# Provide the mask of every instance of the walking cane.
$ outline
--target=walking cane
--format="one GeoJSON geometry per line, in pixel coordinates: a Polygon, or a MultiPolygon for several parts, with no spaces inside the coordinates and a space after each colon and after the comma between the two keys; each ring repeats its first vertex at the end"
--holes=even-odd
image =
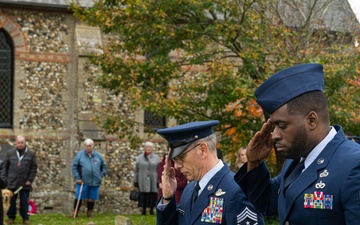
{"type": "Polygon", "coordinates": [[[78,210],[79,205],[81,198],[83,187],[84,182],[83,184],[82,182],[80,189],[78,198],[76,206],[74,213],[73,218],[77,218],[76,217],[78,210]]]}

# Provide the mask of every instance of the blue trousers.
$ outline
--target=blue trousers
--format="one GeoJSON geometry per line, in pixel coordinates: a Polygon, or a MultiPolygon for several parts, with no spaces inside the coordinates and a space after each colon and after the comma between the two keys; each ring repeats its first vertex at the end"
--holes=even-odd
{"type": "MultiPolygon", "coordinates": [[[[7,214],[9,218],[15,220],[17,210],[16,206],[16,202],[19,195],[20,197],[20,214],[24,221],[29,219],[28,211],[29,209],[29,198],[30,190],[26,190],[22,189],[19,193],[13,196],[10,201],[10,206],[8,211],[7,214]]],[[[16,189],[11,189],[12,192],[16,191],[16,189]]]]}

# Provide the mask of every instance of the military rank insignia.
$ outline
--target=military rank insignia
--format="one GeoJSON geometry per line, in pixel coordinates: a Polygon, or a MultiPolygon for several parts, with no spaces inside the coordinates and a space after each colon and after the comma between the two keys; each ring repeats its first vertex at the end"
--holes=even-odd
{"type": "Polygon", "coordinates": [[[252,211],[247,207],[245,207],[245,208],[241,213],[237,215],[237,225],[258,225],[257,215],[258,214],[252,211]]]}
{"type": "Polygon", "coordinates": [[[312,194],[304,194],[304,208],[324,209],[332,210],[333,208],[333,195],[329,195],[325,194],[322,192],[318,191],[314,191],[314,193],[312,194]]]}
{"type": "Polygon", "coordinates": [[[201,222],[205,222],[212,223],[221,224],[222,222],[223,211],[224,199],[222,198],[216,197],[212,197],[211,196],[209,205],[203,210],[201,217],[201,222]]]}

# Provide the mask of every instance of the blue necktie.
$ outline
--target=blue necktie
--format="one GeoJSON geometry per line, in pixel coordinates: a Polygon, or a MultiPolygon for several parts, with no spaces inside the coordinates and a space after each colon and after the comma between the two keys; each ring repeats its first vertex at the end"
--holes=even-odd
{"type": "Polygon", "coordinates": [[[290,174],[285,178],[285,183],[284,187],[286,188],[287,187],[296,180],[296,179],[301,173],[304,168],[304,164],[305,160],[300,161],[302,162],[297,163],[297,164],[290,174]]]}
{"type": "Polygon", "coordinates": [[[197,182],[194,188],[192,195],[192,208],[198,196],[198,192],[200,189],[199,182],[197,182]]]}

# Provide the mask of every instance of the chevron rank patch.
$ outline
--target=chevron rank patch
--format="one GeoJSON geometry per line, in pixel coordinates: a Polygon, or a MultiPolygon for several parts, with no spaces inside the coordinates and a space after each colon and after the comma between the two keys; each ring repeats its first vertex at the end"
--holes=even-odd
{"type": "Polygon", "coordinates": [[[245,207],[245,208],[241,213],[237,215],[237,225],[258,225],[257,216],[257,214],[249,209],[250,208],[245,207]]]}

